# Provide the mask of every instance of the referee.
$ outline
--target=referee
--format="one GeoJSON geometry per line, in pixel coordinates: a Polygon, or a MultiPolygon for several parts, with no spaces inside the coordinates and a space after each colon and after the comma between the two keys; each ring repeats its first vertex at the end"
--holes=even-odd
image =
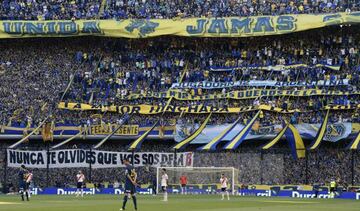
{"type": "Polygon", "coordinates": [[[336,180],[334,179],[332,179],[330,183],[330,196],[331,198],[335,198],[336,194],[337,186],[336,180]]]}

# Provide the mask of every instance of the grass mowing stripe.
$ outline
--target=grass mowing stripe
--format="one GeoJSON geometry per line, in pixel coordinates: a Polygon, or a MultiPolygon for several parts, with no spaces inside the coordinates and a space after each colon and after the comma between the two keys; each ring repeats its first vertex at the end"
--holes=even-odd
{"type": "MultiPolygon", "coordinates": [[[[352,211],[359,210],[360,201],[351,200],[317,199],[284,198],[274,197],[254,197],[232,196],[230,201],[225,200],[221,201],[219,195],[169,195],[169,202],[165,203],[161,201],[162,196],[138,195],[138,201],[139,211],[203,211],[207,210],[232,211],[257,211],[261,210],[268,211],[302,211],[305,209],[308,211],[352,211]]],[[[88,195],[83,198],[75,198],[75,196],[40,195],[31,197],[30,202],[21,202],[19,196],[6,196],[2,195],[0,198],[0,211],[22,211],[26,208],[26,211],[112,211],[118,211],[122,204],[122,196],[118,195],[88,195]]],[[[127,210],[133,210],[133,203],[130,199],[127,204],[127,210]]]]}
{"type": "Polygon", "coordinates": [[[271,203],[283,203],[298,204],[315,204],[320,202],[315,202],[299,201],[279,201],[275,200],[273,201],[262,201],[260,202],[271,203]]]}

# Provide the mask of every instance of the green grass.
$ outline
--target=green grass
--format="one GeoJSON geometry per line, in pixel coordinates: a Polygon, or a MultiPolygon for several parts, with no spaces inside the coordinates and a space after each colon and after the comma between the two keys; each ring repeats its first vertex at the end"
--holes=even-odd
{"type": "MultiPolygon", "coordinates": [[[[335,199],[307,199],[285,198],[275,197],[271,198],[259,197],[239,197],[241,196],[232,197],[230,201],[225,200],[221,201],[219,195],[169,195],[169,202],[161,202],[161,196],[146,196],[142,195],[138,197],[138,203],[139,211],[204,211],[208,210],[235,211],[243,210],[250,211],[316,211],[336,211],[343,211],[360,210],[360,201],[335,199]]],[[[33,196],[30,202],[21,202],[18,196],[6,196],[2,195],[0,198],[0,210],[13,211],[103,211],[118,211],[121,206],[123,196],[115,195],[105,195],[87,196],[83,198],[76,198],[73,196],[33,196]]],[[[132,201],[128,200],[127,210],[134,210],[132,201]]]]}

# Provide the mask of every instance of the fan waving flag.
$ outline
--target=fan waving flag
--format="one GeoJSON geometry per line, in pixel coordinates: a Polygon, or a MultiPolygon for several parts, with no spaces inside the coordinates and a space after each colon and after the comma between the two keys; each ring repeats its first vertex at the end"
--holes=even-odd
{"type": "Polygon", "coordinates": [[[251,130],[251,129],[257,118],[260,115],[261,111],[260,109],[256,114],[244,128],[238,133],[236,137],[225,146],[224,149],[230,150],[235,149],[240,145],[251,130]]]}
{"type": "Polygon", "coordinates": [[[181,141],[172,148],[178,150],[184,148],[189,144],[203,131],[211,117],[212,113],[210,113],[203,123],[202,123],[198,129],[193,132],[190,136],[181,141]]]}
{"type": "Polygon", "coordinates": [[[222,132],[217,136],[213,139],[207,144],[204,146],[199,148],[199,150],[215,150],[217,145],[239,122],[241,118],[242,117],[238,117],[238,119],[222,132]]]}
{"type": "Polygon", "coordinates": [[[328,109],[324,120],[318,131],[317,136],[316,134],[315,140],[311,145],[310,149],[313,150],[317,148],[320,144],[323,139],[323,138],[325,135],[326,130],[328,121],[329,113],[330,110],[328,109]]]}

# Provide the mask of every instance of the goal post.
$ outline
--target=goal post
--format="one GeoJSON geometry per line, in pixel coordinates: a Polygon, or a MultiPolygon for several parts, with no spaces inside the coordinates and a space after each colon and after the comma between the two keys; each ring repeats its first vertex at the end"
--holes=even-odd
{"type": "Polygon", "coordinates": [[[156,173],[157,185],[157,193],[161,187],[161,183],[162,169],[166,169],[166,172],[168,176],[168,184],[173,193],[180,193],[180,177],[184,175],[187,177],[187,181],[188,193],[195,193],[191,189],[196,189],[200,190],[204,192],[205,188],[207,194],[216,193],[220,191],[220,178],[222,173],[227,177],[228,181],[228,190],[234,195],[237,191],[236,187],[239,181],[239,170],[233,167],[157,167],[156,173]]]}

